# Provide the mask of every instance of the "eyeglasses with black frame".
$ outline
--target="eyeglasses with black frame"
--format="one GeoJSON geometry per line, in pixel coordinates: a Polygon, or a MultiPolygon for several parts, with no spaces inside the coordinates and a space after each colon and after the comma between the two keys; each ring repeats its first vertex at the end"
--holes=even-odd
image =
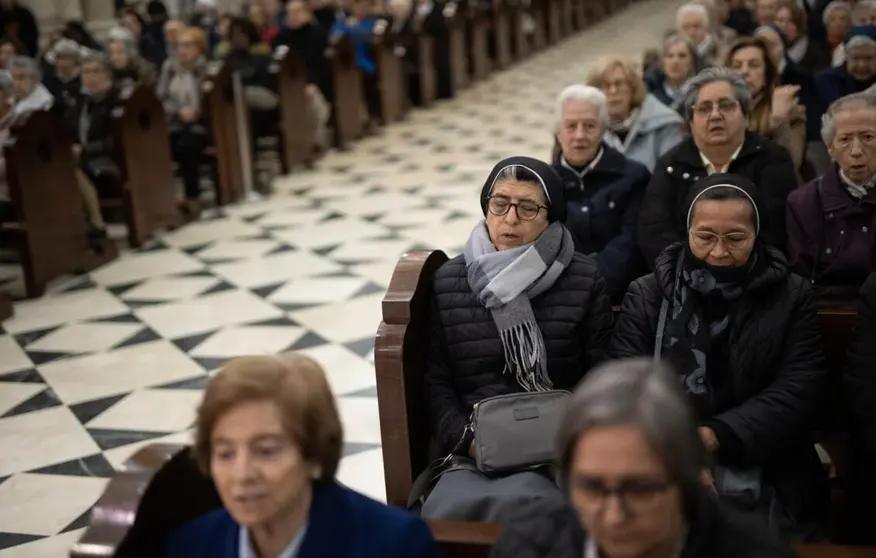
{"type": "Polygon", "coordinates": [[[710,231],[702,230],[692,230],[688,232],[694,244],[700,248],[707,250],[714,249],[719,242],[723,242],[726,249],[732,251],[736,251],[744,249],[752,238],[752,235],[746,232],[732,232],[721,235],[710,231]]]}
{"type": "Polygon", "coordinates": [[[522,200],[518,202],[513,202],[507,197],[499,195],[489,196],[488,203],[489,212],[497,216],[503,216],[507,214],[511,207],[514,207],[517,215],[521,219],[527,221],[531,221],[535,219],[542,210],[548,210],[549,208],[529,200],[522,200]]]}
{"type": "Polygon", "coordinates": [[[613,497],[617,498],[623,513],[628,518],[644,515],[662,506],[661,496],[667,492],[675,483],[647,478],[631,478],[623,480],[617,485],[613,487],[608,486],[604,479],[582,476],[573,478],[574,488],[585,496],[583,504],[588,507],[598,515],[604,513],[608,502],[613,497]]]}

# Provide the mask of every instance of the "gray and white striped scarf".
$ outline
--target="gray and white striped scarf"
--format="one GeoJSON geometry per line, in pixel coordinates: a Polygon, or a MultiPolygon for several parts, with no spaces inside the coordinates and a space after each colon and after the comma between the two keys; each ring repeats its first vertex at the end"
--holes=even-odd
{"type": "Polygon", "coordinates": [[[574,253],[574,243],[568,230],[559,222],[554,222],[532,243],[498,252],[489,237],[486,223],[483,219],[474,229],[466,242],[464,253],[469,284],[479,301],[490,311],[499,332],[504,349],[505,365],[504,373],[513,373],[521,386],[528,391],[547,391],[554,388],[547,372],[546,350],[542,333],[535,319],[530,300],[549,289],[570,263],[574,253]]]}

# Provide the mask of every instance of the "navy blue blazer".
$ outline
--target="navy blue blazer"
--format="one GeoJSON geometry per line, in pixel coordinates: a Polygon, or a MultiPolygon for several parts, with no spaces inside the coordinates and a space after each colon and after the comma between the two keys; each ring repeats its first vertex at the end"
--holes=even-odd
{"type": "MultiPolygon", "coordinates": [[[[297,558],[440,558],[440,551],[428,527],[423,520],[400,509],[384,505],[335,483],[316,483],[306,531],[297,558]]],[[[169,533],[165,542],[164,558],[238,558],[240,527],[224,508],[218,508],[184,524],[169,533]]]]}
{"type": "Polygon", "coordinates": [[[603,145],[603,153],[596,166],[585,174],[582,180],[575,171],[561,164],[561,152],[555,160],[553,167],[563,180],[567,211],[566,225],[574,240],[576,251],[595,256],[600,274],[604,279],[606,288],[613,301],[621,299],[631,281],[646,273],[645,263],[637,244],[637,232],[640,206],[650,179],[650,173],[645,166],[628,158],[613,148],[603,145]]]}

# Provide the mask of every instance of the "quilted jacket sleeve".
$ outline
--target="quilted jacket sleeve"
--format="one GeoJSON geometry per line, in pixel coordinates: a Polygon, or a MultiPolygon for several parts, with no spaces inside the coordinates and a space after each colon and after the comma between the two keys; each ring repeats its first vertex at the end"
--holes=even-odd
{"type": "Polygon", "coordinates": [[[786,248],[786,230],[785,226],[786,210],[786,203],[788,196],[799,184],[796,170],[793,162],[787,150],[774,144],[764,156],[765,163],[760,174],[760,184],[764,186],[761,191],[759,205],[761,225],[761,232],[760,236],[767,244],[776,248],[785,254],[786,248]]]}
{"type": "Polygon", "coordinates": [[[876,458],[876,341],[876,287],[876,273],[869,275],[861,290],[861,299],[859,303],[857,322],[853,331],[847,355],[847,362],[843,377],[844,385],[853,418],[853,425],[859,447],[869,458],[876,458]]]}
{"type": "Polygon", "coordinates": [[[597,276],[594,281],[590,296],[590,305],[586,318],[579,327],[581,346],[586,348],[586,364],[588,369],[598,365],[606,359],[606,352],[612,332],[612,324],[613,318],[610,298],[607,292],[604,281],[601,277],[597,276]]]}
{"type": "MultiPolygon", "coordinates": [[[[451,453],[459,443],[469,419],[465,413],[462,402],[456,393],[452,377],[452,371],[442,324],[440,320],[437,304],[434,299],[430,305],[430,327],[428,351],[426,359],[425,384],[425,393],[431,430],[438,440],[444,454],[451,453]]],[[[462,454],[468,451],[468,443],[462,446],[462,454]]]]}
{"type": "Polygon", "coordinates": [[[771,384],[739,406],[717,415],[713,418],[730,427],[741,443],[742,453],[734,465],[743,467],[761,465],[780,455],[789,442],[799,441],[811,424],[812,420],[819,411],[822,398],[825,369],[823,348],[813,294],[808,285],[802,281],[795,288],[799,289],[799,295],[790,294],[796,300],[785,324],[784,356],[771,384]]]}
{"type": "Polygon", "coordinates": [[[656,303],[647,299],[643,285],[654,276],[649,276],[633,282],[624,297],[619,314],[616,321],[612,338],[609,344],[608,355],[610,359],[647,356],[653,355],[656,332],[648,311],[649,304],[656,303]]]}
{"type": "Polygon", "coordinates": [[[639,214],[638,243],[649,269],[653,269],[657,258],[666,247],[683,239],[678,230],[675,212],[675,194],[665,169],[666,159],[660,159],[655,167],[650,181],[646,189],[639,214]]]}

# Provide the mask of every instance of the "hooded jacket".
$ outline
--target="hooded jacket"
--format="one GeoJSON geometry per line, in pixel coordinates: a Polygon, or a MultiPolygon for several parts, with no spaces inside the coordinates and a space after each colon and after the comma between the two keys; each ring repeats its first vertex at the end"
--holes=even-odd
{"type": "Polygon", "coordinates": [[[638,116],[623,142],[614,133],[607,131],[604,137],[604,142],[611,147],[616,149],[627,157],[644,165],[652,172],[659,158],[681,142],[683,138],[683,120],[677,112],[663,104],[651,94],[646,94],[645,98],[640,107],[638,116]]]}

